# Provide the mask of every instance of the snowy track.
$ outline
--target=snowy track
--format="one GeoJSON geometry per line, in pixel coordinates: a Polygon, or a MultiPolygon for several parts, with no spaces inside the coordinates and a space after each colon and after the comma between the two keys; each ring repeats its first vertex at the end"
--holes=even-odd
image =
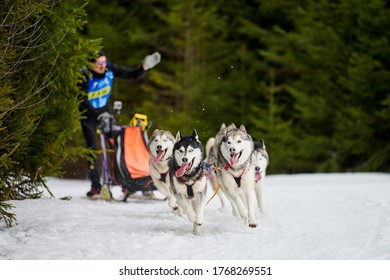
{"type": "MultiPolygon", "coordinates": [[[[193,236],[192,225],[185,219],[174,214],[165,201],[133,201],[122,203],[86,200],[81,198],[88,189],[88,181],[72,180],[50,179],[48,183],[57,199],[48,198],[38,200],[12,201],[19,224],[11,228],[6,228],[0,223],[0,260],[17,259],[21,260],[42,259],[76,259],[80,260],[109,259],[115,260],[130,259],[144,260],[161,259],[169,260],[178,259],[198,259],[205,260],[220,259],[317,260],[334,259],[338,260],[357,259],[390,260],[390,175],[378,173],[358,173],[353,174],[273,175],[267,177],[263,192],[266,214],[258,216],[259,225],[256,229],[244,227],[242,219],[232,217],[229,204],[225,209],[221,209],[218,197],[214,198],[207,207],[201,236],[193,236]],[[69,195],[73,197],[69,202],[58,198],[69,195]]],[[[208,196],[212,195],[211,188],[208,196]]]]}

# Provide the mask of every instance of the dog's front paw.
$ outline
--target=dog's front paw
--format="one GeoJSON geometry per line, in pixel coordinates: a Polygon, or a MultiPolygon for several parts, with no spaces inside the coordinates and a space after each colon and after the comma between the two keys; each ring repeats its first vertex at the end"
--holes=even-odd
{"type": "Polygon", "coordinates": [[[201,224],[194,223],[194,227],[193,232],[194,235],[201,235],[201,224]]]}

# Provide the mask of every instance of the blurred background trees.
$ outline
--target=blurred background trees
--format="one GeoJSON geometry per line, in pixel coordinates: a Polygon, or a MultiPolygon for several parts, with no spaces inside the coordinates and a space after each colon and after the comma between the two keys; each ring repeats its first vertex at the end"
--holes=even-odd
{"type": "Polygon", "coordinates": [[[270,173],[367,171],[390,171],[389,54],[390,22],[388,2],[382,0],[306,1],[292,0],[265,1],[261,0],[204,1],[150,0],[128,1],[93,1],[87,6],[88,22],[85,33],[88,38],[103,38],[103,45],[111,61],[134,66],[139,65],[145,55],[157,50],[162,53],[162,62],[141,82],[117,81],[113,99],[121,99],[129,110],[146,113],[153,122],[153,128],[168,129],[175,133],[179,130],[187,134],[195,127],[203,142],[215,135],[222,123],[244,123],[254,139],[264,138],[271,156],[270,173]]]}

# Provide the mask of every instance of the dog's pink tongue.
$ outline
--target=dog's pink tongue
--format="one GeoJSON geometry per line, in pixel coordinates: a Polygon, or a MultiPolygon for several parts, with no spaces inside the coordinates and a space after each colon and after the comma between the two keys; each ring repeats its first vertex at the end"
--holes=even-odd
{"type": "Polygon", "coordinates": [[[255,179],[257,182],[261,180],[261,173],[260,172],[256,172],[255,175],[255,179]]]}
{"type": "Polygon", "coordinates": [[[156,157],[152,158],[152,163],[155,164],[161,160],[164,156],[165,152],[163,151],[159,151],[156,157]]]}
{"type": "Polygon", "coordinates": [[[232,165],[232,166],[236,164],[238,162],[239,154],[240,153],[235,153],[237,154],[232,155],[230,159],[230,165],[232,165]]]}
{"type": "Polygon", "coordinates": [[[184,174],[186,170],[190,163],[183,163],[180,167],[175,173],[175,176],[178,177],[182,177],[184,174]]]}

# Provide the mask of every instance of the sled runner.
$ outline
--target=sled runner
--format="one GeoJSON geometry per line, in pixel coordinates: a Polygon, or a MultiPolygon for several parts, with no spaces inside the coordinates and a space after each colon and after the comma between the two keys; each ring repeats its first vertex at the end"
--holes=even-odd
{"type": "MultiPolygon", "coordinates": [[[[129,125],[115,125],[113,116],[108,113],[103,113],[99,118],[99,131],[103,158],[102,161],[102,174],[101,178],[102,184],[102,189],[100,199],[107,200],[126,201],[128,197],[137,192],[142,192],[146,199],[154,199],[153,191],[157,190],[152,181],[150,174],[148,162],[149,158],[149,153],[147,149],[147,129],[151,128],[146,115],[135,113],[129,125]],[[114,195],[112,189],[118,186],[122,189],[119,196],[116,191],[114,195]],[[109,142],[110,149],[106,149],[109,142]]],[[[121,108],[116,101],[113,108],[120,112],[121,108]]]]}

